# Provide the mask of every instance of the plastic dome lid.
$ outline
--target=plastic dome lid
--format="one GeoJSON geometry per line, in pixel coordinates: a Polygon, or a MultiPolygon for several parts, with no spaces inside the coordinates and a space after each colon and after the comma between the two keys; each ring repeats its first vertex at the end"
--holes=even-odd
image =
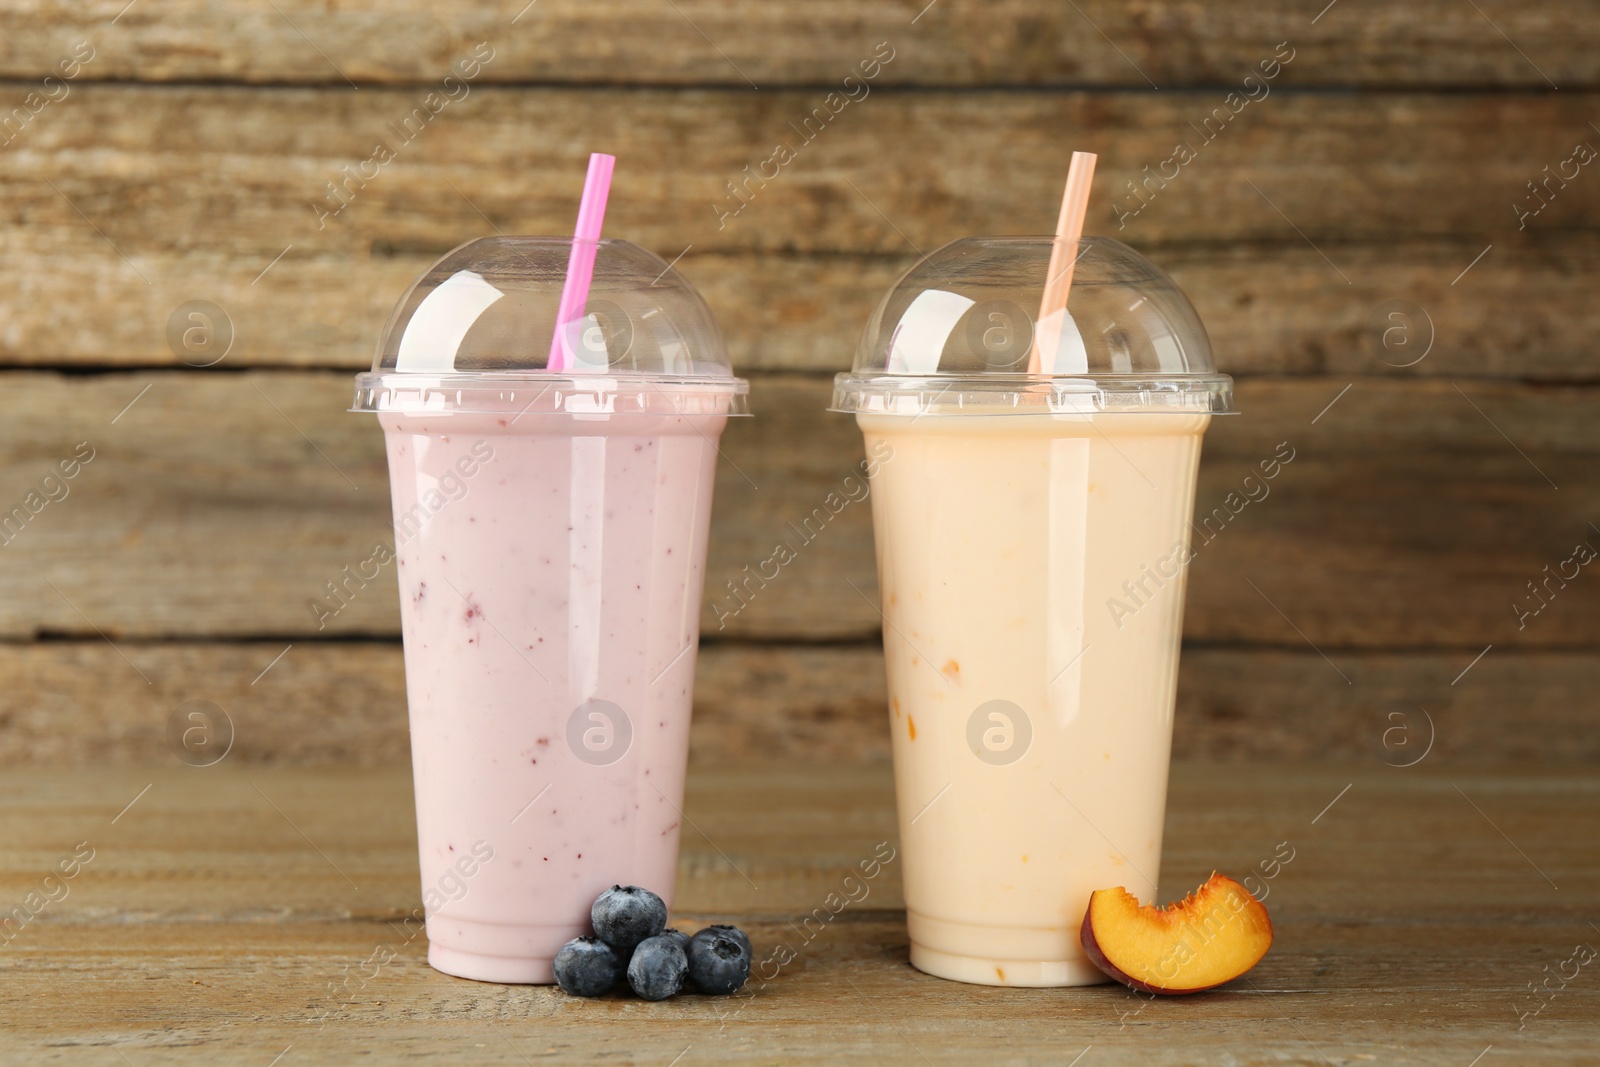
{"type": "Polygon", "coordinates": [[[494,237],[472,241],[446,254],[418,278],[399,301],[381,337],[371,372],[357,375],[354,410],[422,414],[468,411],[538,414],[747,414],[747,382],[734,376],[723,341],[710,310],[693,286],[665,261],[628,241],[596,241],[593,275],[583,318],[566,324],[556,339],[557,313],[574,238],[494,237]],[[563,369],[548,370],[554,340],[563,348],[563,369]]]}
{"type": "Polygon", "coordinates": [[[870,318],[850,372],[837,375],[831,411],[918,415],[1128,412],[1221,413],[1232,411],[1232,378],[1216,372],[1207,334],[1189,300],[1165,273],[1130,248],[1114,240],[1094,236],[1080,241],[1067,309],[1040,321],[1038,315],[1052,249],[1050,237],[975,237],[955,241],[924,257],[896,281],[870,318]]]}

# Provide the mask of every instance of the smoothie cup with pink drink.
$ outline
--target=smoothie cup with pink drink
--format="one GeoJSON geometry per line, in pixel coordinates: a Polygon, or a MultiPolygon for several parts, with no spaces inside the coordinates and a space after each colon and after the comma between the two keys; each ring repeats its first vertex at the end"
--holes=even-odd
{"type": "Polygon", "coordinates": [[[708,527],[719,437],[729,417],[745,414],[746,383],[733,376],[713,317],[692,286],[660,258],[625,241],[517,237],[477,240],[444,256],[413,284],[393,313],[371,372],[358,376],[355,409],[376,413],[387,439],[415,785],[421,875],[431,965],[449,974],[498,983],[550,983],[553,957],[567,940],[588,932],[590,902],[613,883],[644,885],[671,903],[676,868],[708,527]],[[589,290],[575,318],[562,303],[565,276],[580,252],[593,258],[589,290]]]}

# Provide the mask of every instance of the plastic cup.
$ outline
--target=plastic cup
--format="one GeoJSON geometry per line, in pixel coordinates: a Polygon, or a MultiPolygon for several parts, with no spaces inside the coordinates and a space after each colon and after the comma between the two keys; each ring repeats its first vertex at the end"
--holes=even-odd
{"type": "Polygon", "coordinates": [[[358,376],[355,410],[377,412],[388,446],[414,773],[421,878],[431,965],[451,975],[493,982],[550,983],[554,955],[567,940],[589,932],[589,904],[611,884],[638,884],[673,899],[716,444],[728,417],[745,413],[746,383],[733,376],[714,320],[695,290],[662,260],[628,242],[598,241],[586,316],[563,329],[567,370],[545,371],[571,239],[498,238],[472,242],[445,256],[412,285],[389,322],[372,372],[358,376]]]}
{"type": "Polygon", "coordinates": [[[1097,237],[1081,241],[1067,314],[1034,322],[1051,252],[1050,238],[974,238],[955,242],[924,258],[896,283],[869,321],[851,373],[837,376],[833,410],[853,412],[877,463],[871,483],[911,963],[931,975],[987,985],[1058,986],[1106,981],[1081,950],[1079,932],[1091,891],[1121,885],[1149,904],[1157,889],[1195,475],[1202,437],[1212,415],[1230,410],[1231,380],[1214,372],[1206,333],[1188,301],[1166,275],[1123,245],[1097,237]],[[1054,374],[1027,374],[1028,356],[1042,328],[1054,356],[1054,374]]]}

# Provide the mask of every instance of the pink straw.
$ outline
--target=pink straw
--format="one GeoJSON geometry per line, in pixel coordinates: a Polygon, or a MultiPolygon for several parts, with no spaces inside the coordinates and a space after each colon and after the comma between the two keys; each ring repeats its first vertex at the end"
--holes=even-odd
{"type": "Polygon", "coordinates": [[[566,325],[584,317],[609,190],[615,163],[614,156],[594,152],[590,158],[556,322],[547,368],[553,371],[569,370],[572,364],[570,347],[562,342],[566,325]]]}
{"type": "MultiPolygon", "coordinates": [[[[1065,309],[1077,258],[1097,156],[1091,153],[1074,152],[1071,159],[1040,308],[1038,322],[1044,324],[1053,315],[1065,309]]],[[[1057,337],[1051,336],[1042,347],[1037,337],[1030,353],[1029,373],[1053,373],[1057,337]]]]}

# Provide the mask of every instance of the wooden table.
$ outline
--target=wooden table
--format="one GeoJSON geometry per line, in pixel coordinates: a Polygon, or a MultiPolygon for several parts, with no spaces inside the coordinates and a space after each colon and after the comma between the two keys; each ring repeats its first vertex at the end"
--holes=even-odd
{"type": "Polygon", "coordinates": [[[1583,945],[1600,946],[1600,781],[1582,769],[1352,768],[1324,765],[1180,764],[1174,771],[1162,888],[1170,898],[1199,883],[1214,866],[1241,877],[1287,840],[1295,856],[1268,885],[1277,943],[1247,978],[1206,995],[1149,1001],[1117,986],[1045,991],[972,987],[924,976],[907,965],[898,865],[891,863],[867,896],[808,938],[796,923],[894,832],[889,772],[883,765],[697,767],[692,775],[678,886],[681,924],[737,920],[763,949],[785,941],[798,955],[776,978],[735,998],[576,1000],[549,988],[503,987],[448,978],[425,965],[425,939],[400,923],[419,903],[408,769],[274,769],[225,764],[205,769],[9,771],[0,787],[0,904],[18,905],[60,858],[92,848],[93,856],[0,951],[0,1061],[121,1064],[474,1063],[867,1063],[1412,1064],[1593,1063],[1600,1058],[1600,960],[1539,1002],[1530,991],[1583,945]]]}

